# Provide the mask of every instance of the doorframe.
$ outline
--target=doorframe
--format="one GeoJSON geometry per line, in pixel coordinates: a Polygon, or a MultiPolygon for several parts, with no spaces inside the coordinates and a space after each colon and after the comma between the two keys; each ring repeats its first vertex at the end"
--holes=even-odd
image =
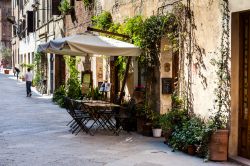
{"type": "Polygon", "coordinates": [[[240,84],[239,86],[240,80],[239,66],[240,62],[240,14],[239,12],[237,13],[232,13],[231,18],[231,117],[229,141],[229,146],[228,150],[229,156],[237,156],[238,154],[238,143],[239,115],[239,101],[240,97],[239,92],[240,84]]]}

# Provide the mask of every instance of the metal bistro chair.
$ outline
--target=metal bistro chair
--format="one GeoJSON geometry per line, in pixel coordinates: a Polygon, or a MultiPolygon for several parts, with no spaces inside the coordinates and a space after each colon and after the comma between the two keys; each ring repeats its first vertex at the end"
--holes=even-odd
{"type": "Polygon", "coordinates": [[[93,136],[100,127],[104,127],[100,119],[100,114],[96,111],[98,111],[96,108],[88,106],[87,103],[83,103],[83,108],[88,114],[91,118],[92,125],[91,123],[90,126],[89,125],[88,130],[90,134],[91,135],[93,136]]]}
{"type": "Polygon", "coordinates": [[[69,122],[72,133],[73,135],[76,131],[76,136],[80,131],[81,129],[87,133],[88,131],[86,127],[84,122],[86,121],[88,117],[87,117],[78,110],[76,109],[76,105],[75,105],[73,100],[67,97],[66,96],[65,101],[66,109],[69,114],[70,114],[73,119],[73,121],[69,122]]]}
{"type": "Polygon", "coordinates": [[[83,102],[79,102],[74,100],[72,100],[75,112],[77,112],[75,113],[81,117],[81,127],[77,130],[76,131],[76,136],[81,130],[81,129],[87,133],[89,132],[89,130],[87,126],[88,122],[92,119],[91,118],[89,114],[86,110],[83,104],[83,102]]]}

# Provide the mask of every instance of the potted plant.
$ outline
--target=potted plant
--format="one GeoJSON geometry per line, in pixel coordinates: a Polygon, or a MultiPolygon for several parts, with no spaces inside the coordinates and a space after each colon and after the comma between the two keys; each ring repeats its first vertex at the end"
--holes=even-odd
{"type": "Polygon", "coordinates": [[[201,143],[203,139],[203,135],[204,129],[206,126],[204,121],[199,116],[195,115],[191,115],[190,119],[184,123],[182,131],[184,135],[185,133],[185,144],[188,154],[193,155],[196,153],[196,145],[202,144],[201,143]]]}
{"type": "Polygon", "coordinates": [[[139,103],[136,104],[136,103],[135,99],[134,101],[136,105],[135,107],[136,111],[136,118],[137,128],[137,132],[144,134],[142,133],[148,133],[146,132],[148,131],[144,132],[144,129],[146,129],[146,126],[149,126],[145,124],[147,124],[148,119],[147,121],[147,114],[149,110],[149,108],[146,103],[143,102],[139,103]]]}
{"type": "Polygon", "coordinates": [[[170,112],[163,114],[160,118],[160,122],[163,134],[165,138],[165,143],[168,143],[168,141],[172,133],[174,125],[173,127],[173,124],[171,122],[171,116],[170,118],[171,113],[170,112]]]}
{"type": "Polygon", "coordinates": [[[153,137],[161,137],[162,131],[160,119],[161,116],[160,113],[152,111],[149,116],[151,117],[149,117],[152,122],[152,129],[153,137]]]}
{"type": "Polygon", "coordinates": [[[187,111],[185,109],[181,109],[180,107],[178,108],[174,108],[165,114],[161,116],[160,120],[161,126],[163,130],[163,134],[165,138],[166,143],[168,143],[169,139],[172,135],[172,134],[176,128],[181,128],[182,124],[187,120],[187,111]]]}
{"type": "Polygon", "coordinates": [[[222,114],[220,113],[222,112],[216,112],[216,114],[213,118],[211,127],[213,131],[210,138],[209,147],[209,159],[215,161],[227,161],[228,155],[228,147],[229,135],[229,131],[227,128],[227,123],[228,119],[226,115],[222,114]]]}

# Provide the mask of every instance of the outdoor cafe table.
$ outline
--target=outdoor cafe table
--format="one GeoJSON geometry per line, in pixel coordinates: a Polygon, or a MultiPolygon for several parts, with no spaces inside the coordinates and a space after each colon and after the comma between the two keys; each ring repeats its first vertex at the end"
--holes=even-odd
{"type": "Polygon", "coordinates": [[[117,135],[119,130],[118,130],[116,125],[117,119],[113,118],[119,113],[113,109],[118,108],[122,107],[121,106],[116,104],[104,101],[98,100],[80,100],[76,102],[82,103],[82,111],[87,112],[89,112],[88,113],[93,121],[93,123],[88,128],[89,131],[91,135],[95,135],[93,134],[100,128],[102,128],[106,130],[114,132],[117,135]],[[92,130],[95,125],[96,127],[93,132],[90,132],[91,128],[92,130]]]}

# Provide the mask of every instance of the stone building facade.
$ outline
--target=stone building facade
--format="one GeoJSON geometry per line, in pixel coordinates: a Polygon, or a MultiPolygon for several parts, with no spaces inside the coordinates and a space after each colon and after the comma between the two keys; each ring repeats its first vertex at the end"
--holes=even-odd
{"type": "Polygon", "coordinates": [[[10,44],[11,34],[11,24],[7,21],[7,17],[11,15],[12,10],[11,9],[11,1],[5,0],[1,1],[0,2],[0,45],[5,46],[3,47],[11,48],[11,42],[10,44]]]}
{"type": "MultiPolygon", "coordinates": [[[[34,64],[34,58],[38,44],[46,43],[50,40],[60,37],[64,36],[64,28],[62,16],[58,15],[52,15],[52,0],[47,0],[38,1],[36,0],[32,1],[26,0],[12,0],[12,8],[13,10],[12,15],[14,18],[12,37],[11,44],[12,42],[13,65],[21,69],[21,77],[26,72],[26,68],[21,66],[24,64],[34,64]]],[[[46,88],[47,93],[51,93],[55,87],[55,83],[56,77],[54,73],[56,64],[55,54],[43,54],[42,58],[43,64],[43,79],[46,80],[47,90],[46,88]]]]}
{"type": "MultiPolygon", "coordinates": [[[[203,0],[205,1],[195,0],[181,2],[186,5],[189,3],[190,8],[193,13],[192,25],[195,27],[192,31],[192,37],[193,41],[191,41],[192,60],[189,67],[187,60],[183,61],[183,79],[179,78],[181,86],[184,87],[189,81],[192,104],[192,110],[196,113],[208,118],[211,113],[210,109],[213,110],[216,98],[215,93],[217,75],[216,74],[216,68],[211,62],[212,59],[218,59],[221,45],[221,39],[223,31],[223,9],[222,5],[223,1],[203,0]]],[[[248,97],[249,93],[249,87],[247,87],[248,77],[248,68],[249,46],[247,43],[249,40],[248,36],[249,26],[249,16],[250,2],[246,0],[237,1],[229,0],[229,31],[226,33],[229,34],[230,50],[230,54],[231,60],[229,66],[231,77],[231,87],[227,87],[231,90],[231,99],[229,94],[228,98],[231,103],[230,131],[229,156],[241,156],[246,158],[250,158],[250,124],[249,101],[248,97]],[[244,56],[246,61],[242,61],[243,57],[244,56]],[[244,42],[246,46],[242,46],[244,42]],[[244,63],[246,67],[243,69],[244,63]],[[245,89],[244,93],[242,89],[245,89]]],[[[140,14],[146,18],[152,15],[160,14],[166,12],[171,12],[173,6],[177,1],[173,0],[161,1],[162,0],[143,1],[137,0],[133,1],[115,0],[109,0],[105,1],[99,1],[102,10],[110,11],[114,20],[118,22],[123,22],[125,18],[134,16],[140,14]]],[[[159,100],[161,107],[161,112],[165,112],[171,103],[171,99],[167,96],[161,95],[159,100]]],[[[162,53],[161,63],[163,64],[165,60],[171,63],[171,55],[164,55],[164,50],[162,53]]],[[[189,45],[186,44],[184,54],[179,56],[187,56],[189,45]]],[[[163,66],[161,66],[161,77],[172,76],[163,73],[163,66]]]]}

